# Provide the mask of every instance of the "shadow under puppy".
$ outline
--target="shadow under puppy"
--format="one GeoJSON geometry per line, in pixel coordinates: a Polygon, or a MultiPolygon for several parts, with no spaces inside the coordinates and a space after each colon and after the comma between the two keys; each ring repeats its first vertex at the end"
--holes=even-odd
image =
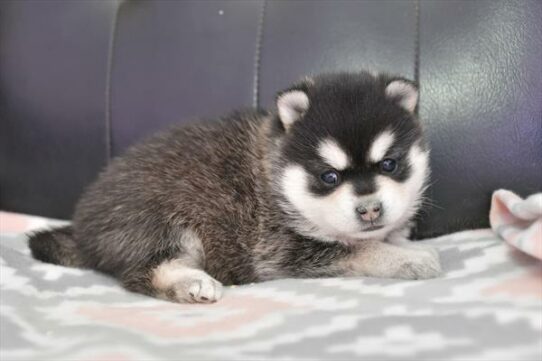
{"type": "Polygon", "coordinates": [[[131,148],[122,156],[115,159],[83,194],[77,205],[71,226],[34,234],[28,241],[34,257],[43,261],[62,265],[95,269],[118,278],[128,290],[179,302],[214,302],[222,296],[222,284],[240,284],[289,277],[365,276],[408,279],[424,279],[440,275],[438,252],[430,248],[412,244],[407,240],[411,219],[419,208],[428,175],[428,151],[416,113],[418,91],[414,84],[404,78],[360,72],[329,74],[308,78],[277,95],[277,112],[253,111],[236,112],[219,119],[205,120],[189,126],[175,127],[131,148]]]}

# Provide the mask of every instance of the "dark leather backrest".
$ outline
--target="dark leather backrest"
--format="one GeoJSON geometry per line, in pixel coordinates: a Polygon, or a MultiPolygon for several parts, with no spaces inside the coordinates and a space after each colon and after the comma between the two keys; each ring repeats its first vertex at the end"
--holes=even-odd
{"type": "Polygon", "coordinates": [[[248,107],[252,105],[253,89],[253,65],[261,4],[257,2],[235,1],[196,1],[168,1],[125,3],[119,10],[111,81],[112,110],[112,145],[113,155],[117,155],[136,140],[168,124],[184,122],[198,116],[219,115],[236,107],[248,107]]]}
{"type": "Polygon", "coordinates": [[[428,194],[434,205],[421,228],[423,235],[440,234],[462,229],[488,226],[488,213],[491,194],[495,189],[506,188],[524,195],[542,191],[542,1],[454,1],[422,1],[420,16],[420,83],[422,88],[420,114],[425,123],[432,147],[432,175],[433,185],[428,194]]]}
{"type": "Polygon", "coordinates": [[[64,218],[70,217],[74,203],[85,185],[89,183],[106,162],[105,133],[105,96],[109,41],[116,8],[116,4],[99,0],[87,1],[0,1],[0,209],[64,218]]]}
{"type": "Polygon", "coordinates": [[[427,128],[432,148],[433,185],[428,193],[436,205],[425,210],[417,231],[423,237],[462,229],[487,226],[488,200],[493,189],[505,187],[524,195],[542,190],[542,4],[538,1],[290,1],[57,1],[7,1],[0,2],[0,208],[68,219],[83,187],[92,181],[111,156],[121,154],[124,149],[146,135],[174,123],[185,122],[200,116],[214,116],[235,108],[250,106],[273,106],[274,93],[304,75],[328,71],[366,69],[391,71],[419,81],[421,89],[420,115],[427,128]]]}

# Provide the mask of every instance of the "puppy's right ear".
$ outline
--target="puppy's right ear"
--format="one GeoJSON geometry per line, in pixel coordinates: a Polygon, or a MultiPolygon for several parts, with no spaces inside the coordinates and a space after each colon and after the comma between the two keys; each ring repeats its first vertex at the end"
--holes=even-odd
{"type": "Polygon", "coordinates": [[[288,131],[294,123],[301,119],[309,109],[310,103],[307,93],[307,90],[305,86],[295,86],[279,93],[276,99],[279,118],[285,130],[288,131]]]}

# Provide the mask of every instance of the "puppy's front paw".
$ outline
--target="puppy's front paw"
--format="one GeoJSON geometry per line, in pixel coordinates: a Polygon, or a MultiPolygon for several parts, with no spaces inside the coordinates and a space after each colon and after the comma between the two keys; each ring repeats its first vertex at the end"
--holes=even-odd
{"type": "MultiPolygon", "coordinates": [[[[222,284],[210,277],[211,276],[207,276],[200,279],[193,279],[188,286],[188,290],[184,289],[180,291],[184,294],[188,293],[188,294],[193,302],[204,303],[210,303],[218,301],[222,295],[222,284]]],[[[185,287],[185,284],[180,286],[185,287]]]]}
{"type": "Polygon", "coordinates": [[[173,285],[170,291],[170,297],[179,302],[200,303],[212,303],[218,301],[222,295],[222,284],[204,272],[198,272],[196,271],[186,277],[173,285]]]}
{"type": "Polygon", "coordinates": [[[157,296],[163,298],[177,302],[184,303],[212,303],[218,301],[222,296],[222,284],[213,278],[205,272],[201,270],[184,267],[180,267],[171,269],[169,274],[162,272],[161,277],[154,282],[162,286],[162,292],[158,292],[157,296]]]}
{"type": "Polygon", "coordinates": [[[441,275],[442,271],[439,258],[438,253],[434,248],[428,247],[423,249],[411,249],[411,253],[399,267],[395,278],[408,279],[428,279],[437,277],[441,275]]]}

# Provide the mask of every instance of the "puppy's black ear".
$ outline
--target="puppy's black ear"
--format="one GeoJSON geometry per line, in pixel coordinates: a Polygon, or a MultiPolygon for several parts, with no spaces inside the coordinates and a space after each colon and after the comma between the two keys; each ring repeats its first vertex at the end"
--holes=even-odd
{"type": "Polygon", "coordinates": [[[406,110],[411,113],[415,113],[416,108],[418,104],[418,100],[419,96],[418,89],[414,82],[406,79],[401,78],[397,78],[392,80],[388,82],[385,89],[385,93],[387,97],[397,102],[397,104],[406,110]]]}
{"type": "Polygon", "coordinates": [[[308,95],[308,91],[311,80],[307,78],[301,82],[277,94],[276,101],[278,111],[278,115],[284,129],[288,131],[295,122],[299,121],[303,117],[310,107],[310,103],[308,95]]]}

